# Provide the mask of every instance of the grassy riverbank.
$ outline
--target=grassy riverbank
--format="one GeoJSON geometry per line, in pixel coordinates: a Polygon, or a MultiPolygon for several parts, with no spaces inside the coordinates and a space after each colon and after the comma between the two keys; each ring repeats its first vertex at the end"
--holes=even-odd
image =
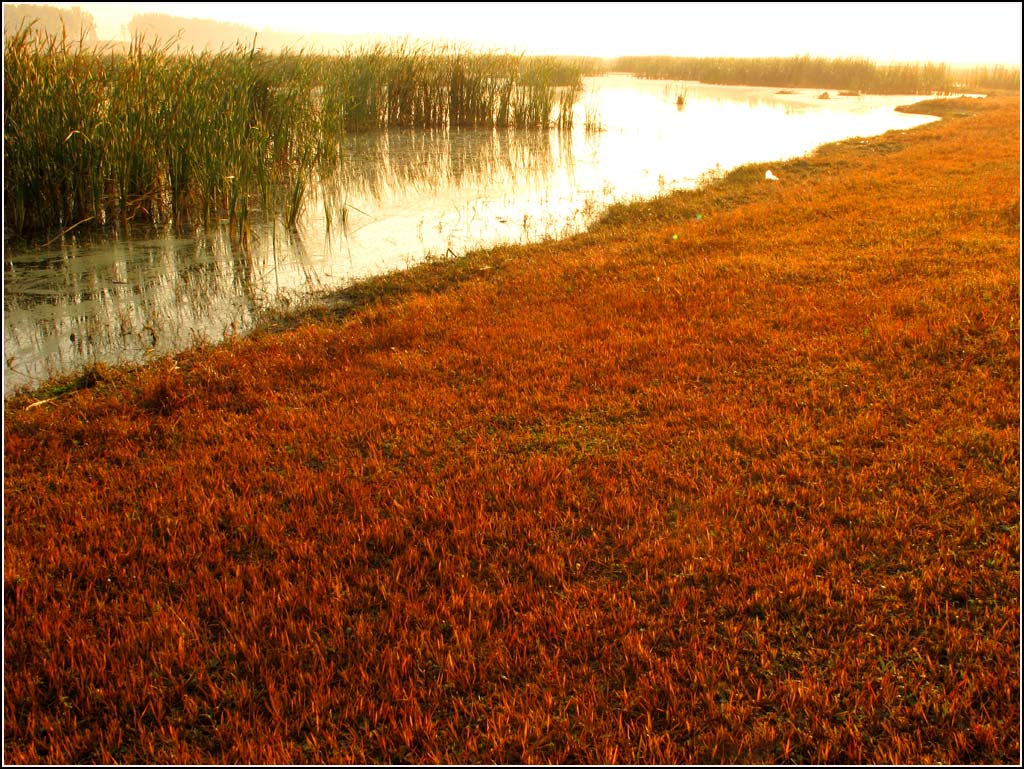
{"type": "Polygon", "coordinates": [[[371,281],[327,308],[249,338],[184,354],[135,372],[94,371],[86,389],[5,402],[5,762],[258,763],[387,762],[676,762],[1013,763],[1020,752],[1020,448],[1019,95],[964,101],[942,123],[840,144],[787,163],[738,170],[708,189],[617,208],[591,232],[563,242],[497,249],[371,281]]]}

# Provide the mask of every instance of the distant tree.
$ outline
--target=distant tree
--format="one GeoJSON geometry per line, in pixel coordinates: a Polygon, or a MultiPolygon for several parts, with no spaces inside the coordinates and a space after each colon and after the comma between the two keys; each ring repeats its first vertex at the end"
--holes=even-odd
{"type": "Polygon", "coordinates": [[[80,41],[86,44],[95,44],[97,39],[95,21],[93,15],[83,11],[77,6],[70,9],[63,9],[45,5],[25,4],[4,4],[3,11],[4,37],[15,34],[26,25],[32,24],[35,33],[58,37],[66,36],[69,41],[80,41]]]}
{"type": "Polygon", "coordinates": [[[148,43],[166,43],[175,41],[178,49],[215,50],[231,48],[240,43],[251,44],[256,33],[254,29],[243,25],[196,18],[185,18],[155,13],[135,14],[127,25],[132,38],[140,37],[148,43]]]}

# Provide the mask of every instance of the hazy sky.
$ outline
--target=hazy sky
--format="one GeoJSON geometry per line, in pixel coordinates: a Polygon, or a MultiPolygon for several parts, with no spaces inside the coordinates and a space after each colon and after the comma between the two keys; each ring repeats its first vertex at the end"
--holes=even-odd
{"type": "Polygon", "coordinates": [[[94,15],[100,38],[117,39],[133,13],[152,12],[241,23],[259,30],[270,28],[305,33],[370,34],[447,40],[526,52],[608,56],[654,54],[689,56],[787,56],[797,54],[832,57],[863,56],[882,63],[893,61],[940,61],[950,63],[1021,64],[1021,3],[559,3],[402,3],[350,3],[54,2],[55,6],[79,6],[94,15]]]}

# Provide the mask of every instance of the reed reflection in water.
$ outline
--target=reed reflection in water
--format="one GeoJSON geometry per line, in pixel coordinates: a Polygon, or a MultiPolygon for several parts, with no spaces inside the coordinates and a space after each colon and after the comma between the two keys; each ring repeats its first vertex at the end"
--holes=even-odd
{"type": "Polygon", "coordinates": [[[406,267],[431,254],[461,253],[482,242],[560,235],[566,230],[555,211],[516,221],[503,214],[512,200],[522,199],[524,190],[541,190],[558,163],[558,133],[496,130],[420,131],[409,129],[347,137],[346,162],[341,174],[316,186],[297,229],[289,229],[279,215],[256,222],[246,245],[233,242],[226,221],[209,228],[133,228],[132,238],[69,237],[48,250],[10,249],[5,256],[4,319],[5,392],[97,362],[113,364],[135,362],[204,342],[215,342],[250,329],[263,310],[298,300],[317,291],[391,269],[406,267]]]}

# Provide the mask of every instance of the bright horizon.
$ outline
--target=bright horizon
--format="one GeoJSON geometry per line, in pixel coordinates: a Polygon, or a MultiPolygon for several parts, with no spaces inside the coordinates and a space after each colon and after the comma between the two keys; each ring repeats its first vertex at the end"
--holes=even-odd
{"type": "Polygon", "coordinates": [[[127,39],[125,31],[130,18],[137,13],[154,13],[243,24],[260,32],[268,30],[304,34],[369,35],[439,41],[529,53],[596,56],[657,55],[708,57],[765,57],[807,55],[831,58],[864,57],[879,63],[932,61],[950,64],[1021,65],[1021,3],[532,3],[365,3],[350,3],[56,2],[43,4],[64,8],[78,7],[94,16],[100,39],[127,39]]]}

